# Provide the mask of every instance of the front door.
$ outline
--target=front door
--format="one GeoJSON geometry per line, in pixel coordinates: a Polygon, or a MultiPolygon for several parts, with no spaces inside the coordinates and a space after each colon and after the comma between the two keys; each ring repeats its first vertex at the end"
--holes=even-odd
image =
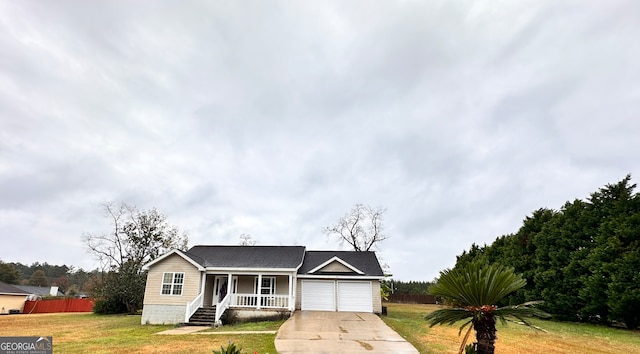
{"type": "MultiPolygon", "coordinates": [[[[213,294],[213,304],[211,305],[215,305],[224,299],[226,295],[227,289],[228,276],[222,276],[216,275],[214,279],[213,294]]],[[[233,276],[232,279],[232,288],[231,286],[232,293],[237,293],[237,276],[233,276]]]]}

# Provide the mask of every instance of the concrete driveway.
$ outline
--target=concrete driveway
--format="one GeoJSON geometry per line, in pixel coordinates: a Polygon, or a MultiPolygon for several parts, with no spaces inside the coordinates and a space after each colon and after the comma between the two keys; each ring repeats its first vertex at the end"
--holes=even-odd
{"type": "Polygon", "coordinates": [[[314,354],[325,353],[404,353],[418,354],[418,351],[398,334],[386,325],[377,315],[369,313],[334,312],[304,311],[297,311],[279,328],[274,344],[279,354],[308,353],[314,354]]]}

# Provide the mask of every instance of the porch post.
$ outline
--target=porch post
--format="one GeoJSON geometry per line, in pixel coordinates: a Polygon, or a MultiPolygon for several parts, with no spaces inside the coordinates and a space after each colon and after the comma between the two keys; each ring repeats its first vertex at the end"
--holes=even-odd
{"type": "Polygon", "coordinates": [[[206,282],[206,272],[202,272],[202,276],[201,283],[200,293],[204,293],[205,292],[206,282]]]}
{"type": "MultiPolygon", "coordinates": [[[[227,293],[226,291],[227,296],[231,296],[230,299],[231,300],[233,300],[231,293],[232,287],[232,274],[230,273],[228,274],[227,289],[227,293]]],[[[232,302],[233,301],[229,301],[228,304],[231,304],[232,302]]]]}
{"type": "Polygon", "coordinates": [[[261,294],[261,288],[262,278],[262,274],[258,274],[258,278],[257,293],[257,301],[256,308],[259,309],[260,309],[262,295],[261,294]]]}
{"type": "Polygon", "coordinates": [[[293,282],[293,278],[291,274],[288,275],[289,283],[289,290],[288,295],[289,293],[288,307],[291,312],[293,310],[293,306],[291,305],[294,304],[294,295],[293,291],[294,287],[293,282]]]}

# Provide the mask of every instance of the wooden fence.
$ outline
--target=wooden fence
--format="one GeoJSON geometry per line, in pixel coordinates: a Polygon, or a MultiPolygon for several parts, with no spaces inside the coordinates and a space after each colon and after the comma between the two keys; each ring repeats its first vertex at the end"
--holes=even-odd
{"type": "Polygon", "coordinates": [[[393,303],[402,303],[423,304],[436,304],[436,297],[432,295],[408,294],[391,294],[389,297],[388,302],[393,303]]]}
{"type": "Polygon", "coordinates": [[[23,312],[27,314],[46,313],[75,312],[89,312],[93,311],[94,304],[94,300],[85,298],[81,299],[70,298],[68,299],[53,299],[30,301],[25,301],[23,312]]]}

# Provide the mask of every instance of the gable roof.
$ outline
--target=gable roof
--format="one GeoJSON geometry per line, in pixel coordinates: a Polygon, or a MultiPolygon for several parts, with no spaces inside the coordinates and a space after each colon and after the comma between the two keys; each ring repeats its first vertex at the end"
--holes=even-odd
{"type": "Polygon", "coordinates": [[[322,270],[322,269],[335,262],[340,264],[345,268],[349,270],[358,274],[363,275],[364,273],[355,267],[336,256],[333,256],[332,258],[326,261],[314,268],[308,271],[310,272],[307,273],[315,273],[322,270]]]}
{"type": "Polygon", "coordinates": [[[30,295],[30,293],[28,293],[18,288],[14,285],[9,284],[2,282],[0,282],[0,294],[4,294],[25,295],[30,295]]]}
{"type": "Polygon", "coordinates": [[[208,268],[241,268],[264,269],[297,269],[301,264],[303,260],[305,252],[305,247],[301,246],[208,246],[201,245],[193,247],[188,251],[185,254],[203,267],[208,268]]]}
{"type": "Polygon", "coordinates": [[[335,258],[339,259],[342,264],[353,270],[353,275],[383,277],[384,275],[377,258],[374,252],[368,251],[361,252],[349,251],[307,251],[302,265],[298,271],[298,274],[313,274],[323,267],[336,260],[335,258]],[[357,273],[357,270],[364,274],[357,273]]]}
{"type": "Polygon", "coordinates": [[[153,265],[175,254],[184,259],[198,269],[198,270],[203,271],[204,269],[199,262],[195,261],[192,257],[190,257],[181,251],[176,249],[173,250],[162,255],[146,264],[142,268],[143,270],[147,270],[153,265]]]}

